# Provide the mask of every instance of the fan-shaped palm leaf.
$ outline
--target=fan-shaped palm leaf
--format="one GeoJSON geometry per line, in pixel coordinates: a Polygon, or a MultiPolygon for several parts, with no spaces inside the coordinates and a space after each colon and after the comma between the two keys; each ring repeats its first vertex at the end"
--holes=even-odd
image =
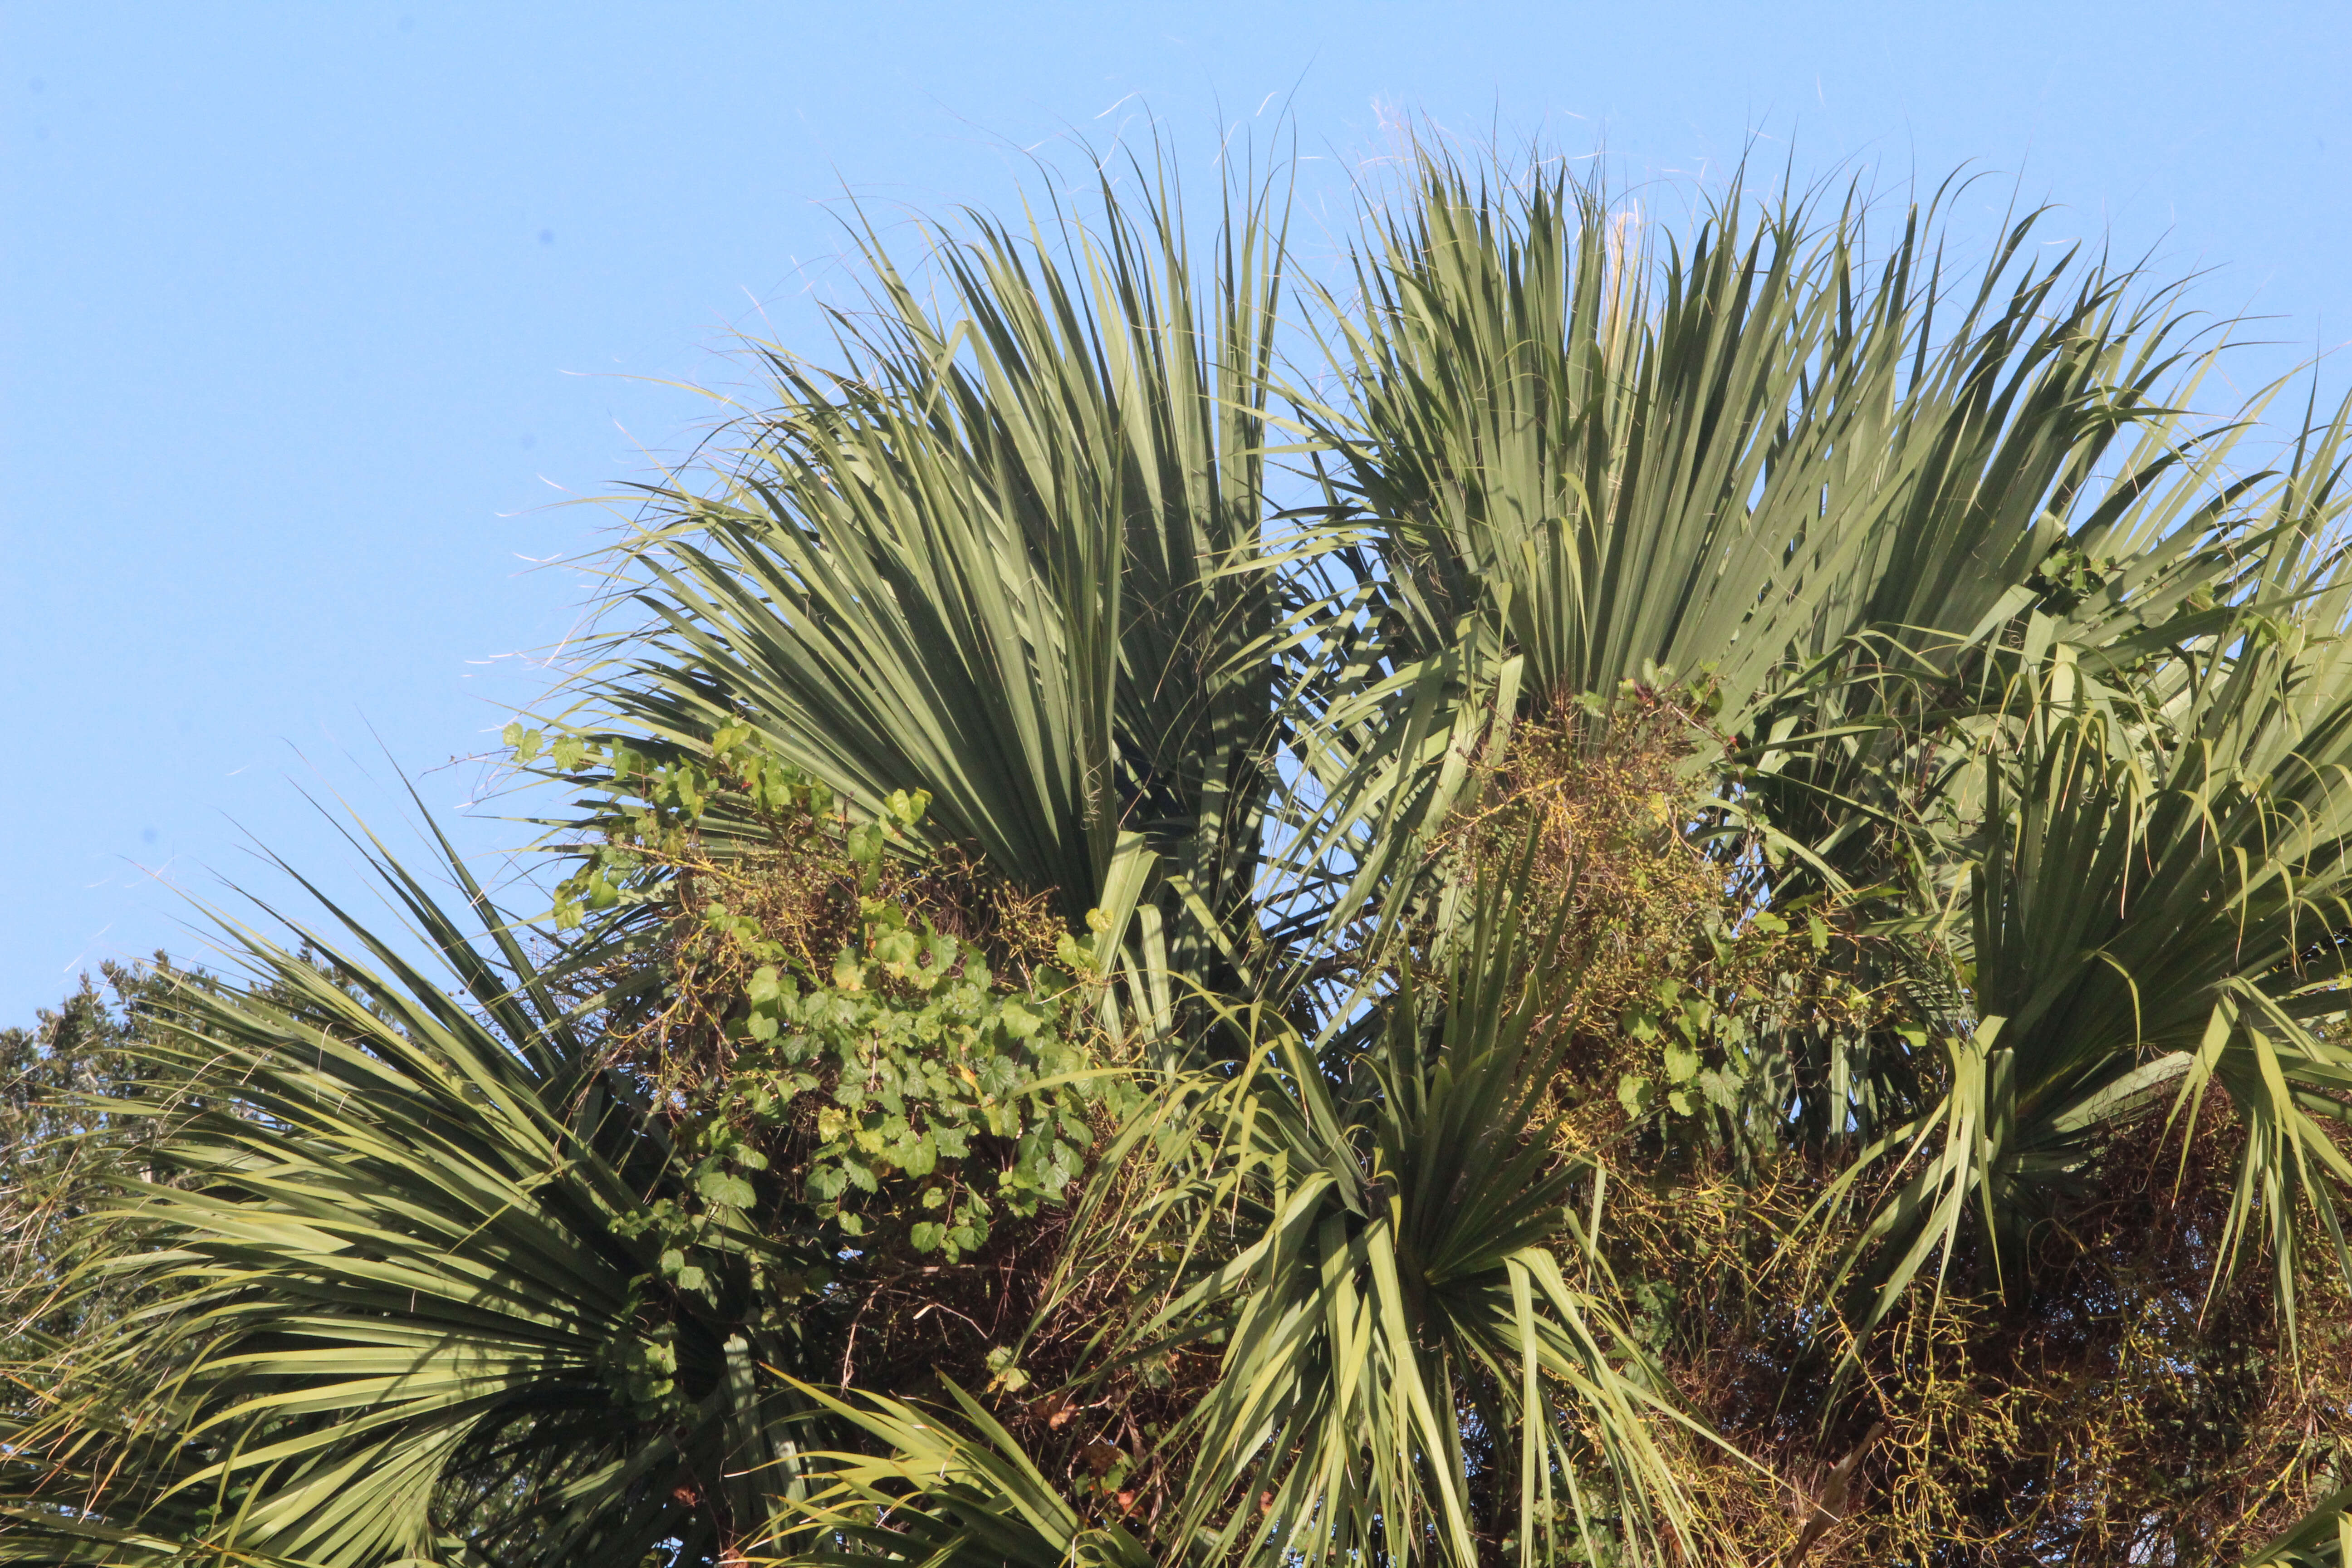
{"type": "MultiPolygon", "coordinates": [[[[539,982],[527,957],[470,879],[462,885],[489,930],[471,942],[413,877],[384,860],[385,883],[458,984],[453,992],[346,917],[348,945],[301,929],[307,957],[247,930],[236,934],[258,979],[250,988],[186,988],[153,1055],[180,1103],[126,1108],[171,1118],[152,1156],[169,1178],[131,1183],[117,1215],[146,1245],[100,1266],[152,1299],[75,1354],[70,1399],[26,1432],[11,1462],[18,1512],[74,1511],[78,1561],[138,1561],[142,1539],[167,1531],[226,1562],[248,1558],[351,1568],[473,1552],[502,1563],[636,1564],[654,1542],[709,1542],[760,1527],[761,1495],[728,1477],[774,1457],[751,1379],[754,1359],[789,1360],[778,1342],[753,1349],[740,1279],[710,1309],[673,1313],[632,1222],[665,1178],[658,1136],[539,982]]],[[[795,1261],[786,1246],[739,1226],[738,1253],[773,1265],[795,1261]]],[[[12,1531],[0,1559],[46,1561],[39,1539],[12,1531]]]]}
{"type": "MultiPolygon", "coordinates": [[[[2296,1203],[2307,1197],[2331,1234],[2341,1235],[2334,1194],[2352,1167],[2324,1123],[2343,1121],[2352,1058],[2330,1027],[2346,1012],[2342,933],[2351,922],[2352,658],[2341,633],[2347,595],[2340,564],[2305,588],[2290,549],[2276,561],[2282,599],[2309,596],[2291,620],[2248,613],[2231,637],[2204,639],[2162,711],[2135,716],[2098,694],[2063,644],[2033,668],[2021,723],[1991,725],[1980,759],[1982,850],[1969,871],[1970,920],[1954,949],[1966,970],[1967,1010],[1953,1020],[1951,1089],[1907,1139],[1921,1164],[1875,1221],[1878,1234],[1902,1237],[1881,1268],[1880,1310],[1974,1209],[2010,1241],[2095,1162],[2099,1142],[2118,1121],[2161,1103],[2168,1087],[2192,1103],[2218,1082],[2249,1134],[2228,1235],[2215,1240],[2226,1258],[2250,1225],[2262,1222],[2292,1324],[2296,1203]]],[[[2335,510],[2341,426],[2312,452],[2293,489],[2309,538],[2335,510]]]]}
{"type": "Polygon", "coordinates": [[[1258,860],[1278,626],[1277,585],[1261,551],[1263,419],[1282,235],[1266,190],[1229,193],[1208,289],[1197,286],[1177,197],[1165,187],[1124,201],[1105,180],[1097,228],[1066,219],[1018,234],[975,216],[967,238],[936,238],[928,251],[946,301],[933,310],[867,232],[865,251],[877,280],[869,317],[839,316],[850,373],[828,376],[772,353],[778,408],[746,424],[719,493],[661,492],[667,522],[629,552],[661,629],[596,689],[632,738],[692,754],[721,726],[749,723],[771,750],[869,810],[892,790],[928,790],[935,835],[976,847],[993,871],[1025,889],[1052,891],[1067,921],[1104,906],[1122,927],[1154,865],[1139,936],[1180,973],[1227,977],[1255,923],[1245,907],[1258,860]]]}
{"type": "Polygon", "coordinates": [[[1271,1562],[1329,1552],[1473,1563],[1507,1533],[1531,1560],[1603,1530],[1647,1541],[1669,1533],[1699,1549],[1654,1426],[1677,1418],[1604,1306],[1572,1277],[1600,1266],[1569,1202],[1580,1175],[1548,1145],[1542,1110],[1552,1058],[1537,1027],[1560,991],[1519,931],[1501,879],[1487,888],[1433,1003],[1410,986],[1385,1003],[1387,1021],[1365,1053],[1326,1062],[1280,1027],[1237,1077],[1147,1112],[1170,1165],[1159,1223],[1200,1247],[1203,1225],[1237,1237],[1234,1249],[1130,1331],[1127,1353],[1215,1328],[1227,1345],[1218,1381],[1171,1442],[1192,1445],[1192,1468],[1174,1539],[1208,1531],[1218,1550],[1271,1562]]]}

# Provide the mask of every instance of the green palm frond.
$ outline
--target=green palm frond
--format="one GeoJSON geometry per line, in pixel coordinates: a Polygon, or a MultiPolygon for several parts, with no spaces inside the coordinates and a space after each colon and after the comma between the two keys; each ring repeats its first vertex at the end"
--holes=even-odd
{"type": "Polygon", "coordinates": [[[2230,540],[2229,432],[2200,433],[2179,406],[2208,361],[2187,351],[2175,301],[2126,269],[2035,258],[2033,214],[2005,224],[1972,294],[1941,270],[1941,197],[1907,214],[1881,255],[1862,206],[1754,203],[1739,180],[1711,205],[1687,244],[1654,241],[1636,212],[1563,174],[1482,179],[1425,153],[1396,212],[1372,215],[1349,298],[1322,297],[1331,384],[1299,417],[1332,461],[1331,500],[1370,542],[1336,548],[1357,594],[1321,642],[1332,663],[1314,721],[1296,731],[1297,772],[1314,784],[1277,809],[1297,828],[1277,858],[1322,887],[1326,931],[1377,903],[1395,872],[1417,870],[1423,834],[1458,803],[1470,759],[1504,742],[1512,715],[1573,699],[1612,703],[1627,682],[1694,686],[1745,770],[1726,821],[1771,840],[1833,890],[1873,886],[1900,862],[1921,745],[1968,696],[1970,663],[2037,603],[2073,598],[2086,642],[2114,644],[2120,658],[2202,628],[2248,552],[2230,540]]]}
{"type": "MultiPolygon", "coordinates": [[[[2065,518],[2116,431],[2142,416],[2172,361],[2163,302],[2127,310],[2129,277],[2095,269],[2063,292],[2064,264],[2012,266],[2032,232],[2031,216],[2005,228],[1976,297],[1954,306],[1933,254],[1937,212],[1914,210],[1883,258],[1867,256],[1867,226],[1852,207],[1825,220],[1801,200],[1763,211],[1736,181],[1688,240],[1658,252],[1633,211],[1612,213],[1603,192],[1555,174],[1507,191],[1433,161],[1403,215],[1374,223],[1379,252],[1359,263],[1361,320],[1335,305],[1351,399],[1319,429],[1343,461],[1346,487],[1381,527],[1401,616],[1431,651],[1454,642],[1465,617],[1495,650],[1523,655],[1527,694],[1612,693],[1624,679],[1708,678],[1735,731],[1792,657],[1819,657],[1852,632],[1878,626],[1921,637],[1971,631],[2066,535],[2065,518]]],[[[2098,542],[2117,531],[2113,519],[2088,525],[2098,542]]]]}
{"type": "Polygon", "coordinates": [[[1228,988],[1255,923],[1247,903],[1259,860],[1282,606],[1261,542],[1266,371],[1280,281],[1281,223],[1270,189],[1232,189],[1202,281],[1176,194],[1139,166],[1144,195],[1120,198],[1106,176],[1096,225],[1062,216],[1018,232],[973,216],[964,234],[931,236],[925,254],[943,298],[928,304],[869,229],[862,240],[877,280],[869,313],[837,317],[849,371],[831,375],[770,352],[776,409],[744,423],[717,492],[659,491],[663,523],[628,552],[660,628],[594,689],[628,739],[691,755],[727,724],[750,724],[767,746],[868,812],[892,790],[928,790],[935,836],[971,847],[1017,888],[1052,892],[1068,921],[1106,907],[1163,966],[1228,988]]]}
{"type": "Polygon", "coordinates": [[[1140,1568],[1160,1560],[1118,1523],[1090,1523],[977,1399],[950,1382],[954,1411],[924,1409],[877,1395],[836,1396],[811,1387],[805,1396],[876,1441],[880,1453],[813,1452],[811,1493],[778,1534],[784,1562],[814,1565],[898,1561],[955,1568],[1053,1568],[1072,1563],[1098,1568],[1140,1568]]]}
{"type": "Polygon", "coordinates": [[[1129,1332],[1125,1355],[1214,1330],[1226,1346],[1217,1382],[1171,1439],[1193,1456],[1175,1539],[1213,1538],[1217,1552],[1272,1562],[1303,1552],[1477,1562],[1480,1540],[1512,1535],[1529,1562],[1602,1534],[1654,1551],[1664,1536],[1706,1550],[1665,1456],[1661,1430],[1677,1425],[1672,1401],[1602,1301],[1573,1276],[1602,1268],[1591,1247],[1599,1199],[1570,1200],[1596,1173],[1563,1161],[1549,1145],[1541,1109],[1554,1051],[1538,1030],[1559,987],[1528,976],[1542,964],[1500,887],[1490,887],[1433,1001],[1410,984],[1384,1004],[1387,1021],[1361,1055],[1323,1058],[1261,1013],[1252,1025],[1265,1042],[1235,1077],[1155,1107],[1153,1142],[1170,1163],[1156,1223],[1184,1244],[1202,1271],[1129,1332]],[[1237,1237],[1221,1258],[1206,1240],[1213,1230],[1237,1237]]]}
{"type": "MultiPolygon", "coordinates": [[[[771,1427],[751,1380],[754,1359],[790,1360],[777,1343],[752,1350],[740,1314],[645,1300],[659,1274],[631,1224],[666,1178],[659,1133],[542,988],[519,942],[461,868],[456,875],[487,932],[469,941],[416,879],[384,858],[384,883],[457,984],[454,990],[346,917],[346,938],[298,927],[299,954],[249,929],[234,931],[257,982],[246,989],[185,987],[152,1056],[173,1100],[121,1108],[169,1119],[153,1149],[157,1175],[128,1184],[116,1216],[144,1246],[92,1268],[149,1300],[72,1357],[71,1396],[32,1425],[14,1456],[16,1508],[79,1510],[90,1561],[135,1562],[140,1540],[168,1530],[204,1553],[351,1568],[471,1550],[503,1563],[635,1564],[657,1540],[711,1541],[757,1525],[760,1495],[724,1479],[768,1451],[771,1427]]],[[[746,1229],[734,1245],[748,1259],[783,1262],[786,1247],[746,1229]]]]}
{"type": "MultiPolygon", "coordinates": [[[[2114,700],[2062,643],[2033,637],[2048,653],[2022,685],[2023,717],[1990,724],[1977,763],[1981,849],[1969,863],[1968,929],[1952,932],[1969,991],[1966,1013],[1953,1019],[1951,1089],[1921,1125],[1888,1139],[1923,1163],[1879,1212],[1875,1234],[1903,1239],[1877,1271],[1881,1311],[1974,1212],[2012,1258],[2023,1230],[2095,1168],[2101,1142],[2122,1122],[2172,1103],[2191,1116],[2210,1087],[2221,1086],[2248,1134],[2233,1204],[2216,1256],[2231,1260],[2259,1224],[2292,1331],[2298,1205],[2308,1201],[2330,1236],[2341,1236],[2336,1196],[2352,1170],[2327,1124],[2343,1122],[2352,1058],[2338,1037],[2346,1010],[2344,934],[2352,919],[2352,656],[2343,634],[2347,584],[2341,561],[2296,563],[2305,552],[2288,549],[2273,564],[2274,595],[2242,612],[2229,636],[2201,639],[2154,709],[2114,700]]],[[[2315,446],[2286,490],[2303,540],[2325,536],[2338,510],[2343,424],[2315,446]]]]}

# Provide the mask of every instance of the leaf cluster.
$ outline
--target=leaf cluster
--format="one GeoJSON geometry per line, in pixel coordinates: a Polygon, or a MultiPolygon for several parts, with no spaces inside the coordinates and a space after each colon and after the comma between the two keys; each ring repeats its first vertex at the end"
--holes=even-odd
{"type": "Polygon", "coordinates": [[[857,224],[871,295],[836,312],[833,363],[751,344],[771,395],[658,484],[613,566],[629,619],[511,755],[568,800],[541,821],[561,875],[544,912],[501,911],[458,864],[459,915],[387,858],[386,887],[443,973],[342,913],[289,945],[240,929],[243,982],[173,985],[138,1061],[166,1083],[154,1156],[71,1241],[70,1300],[129,1288],[148,1305],[48,1366],[56,1395],[10,1436],[8,1561],[559,1563],[1262,1563],[2339,1562],[2352,1102],[2352,566],[2344,549],[2352,414],[2309,411],[2274,461],[2247,460],[2261,403],[2222,420],[2192,412],[2208,372],[2174,291],[2007,221],[1981,269],[1951,269],[1939,226],[1956,189],[1892,216],[1850,192],[1726,188],[1673,234],[1557,164],[1475,166],[1422,147],[1365,205],[1337,273],[1305,272],[1277,181],[1234,174],[1202,231],[1165,165],[1138,160],[1081,201],[919,232],[919,266],[857,224]]]}

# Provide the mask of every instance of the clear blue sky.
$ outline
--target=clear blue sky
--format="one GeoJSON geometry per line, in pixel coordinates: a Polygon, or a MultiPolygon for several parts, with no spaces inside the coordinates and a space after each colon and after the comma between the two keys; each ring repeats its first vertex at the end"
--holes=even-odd
{"type": "MultiPolygon", "coordinates": [[[[404,769],[436,811],[467,801],[479,771],[464,763],[545,680],[529,656],[565,636],[587,591],[578,574],[528,564],[593,547],[611,516],[548,503],[602,492],[690,443],[705,408],[661,381],[730,382],[719,348],[743,326],[812,343],[805,292],[839,247],[829,205],[845,186],[883,203],[1002,202],[1027,147],[1160,130],[1205,174],[1223,127],[1289,114],[1327,171],[1382,144],[1382,117],[1414,110],[1466,137],[1540,132],[1573,154],[1605,144],[1626,174],[1704,175],[1756,145],[1813,174],[1859,160],[1894,189],[1970,160],[2068,209],[2051,235],[2083,234],[2210,273],[2193,297],[2215,312],[2263,311],[2290,347],[2249,355],[2255,374],[2352,336],[2352,11],[2331,4],[1590,4],[797,5],[100,4],[0,4],[0,727],[8,826],[0,913],[0,1024],[26,1021],[100,957],[192,947],[178,889],[217,897],[223,879],[278,889],[247,836],[344,889],[352,858],[300,794],[337,795],[396,828],[404,769]]],[[[519,841],[517,829],[477,817],[459,830],[479,850],[519,841]]]]}

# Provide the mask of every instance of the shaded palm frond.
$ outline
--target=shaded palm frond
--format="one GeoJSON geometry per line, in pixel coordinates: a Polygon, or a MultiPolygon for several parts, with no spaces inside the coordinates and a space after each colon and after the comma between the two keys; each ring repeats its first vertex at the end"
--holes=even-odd
{"type": "Polygon", "coordinates": [[[775,1540],[785,1562],[813,1565],[898,1561],[955,1568],[1055,1568],[1062,1563],[1134,1568],[1163,1561],[1118,1523],[1090,1523],[974,1396],[950,1382],[953,1411],[926,1409],[882,1397],[806,1389],[806,1396],[873,1440],[880,1453],[825,1452],[809,1455],[813,1483],[806,1501],[794,1509],[775,1540]]]}

